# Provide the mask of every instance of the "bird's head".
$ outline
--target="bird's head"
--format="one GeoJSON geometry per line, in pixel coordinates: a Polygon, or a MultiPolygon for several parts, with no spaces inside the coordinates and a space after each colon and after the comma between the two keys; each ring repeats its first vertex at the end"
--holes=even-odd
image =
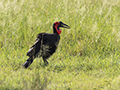
{"type": "Polygon", "coordinates": [[[53,25],[53,32],[59,34],[61,33],[61,29],[58,28],[61,27],[69,29],[70,27],[62,22],[61,21],[59,22],[55,22],[53,25]]]}

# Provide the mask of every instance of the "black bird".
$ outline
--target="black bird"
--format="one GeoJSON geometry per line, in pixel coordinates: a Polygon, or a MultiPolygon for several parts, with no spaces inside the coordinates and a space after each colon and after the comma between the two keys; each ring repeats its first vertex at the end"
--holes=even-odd
{"type": "Polygon", "coordinates": [[[28,55],[29,57],[23,65],[25,68],[26,68],[31,65],[31,64],[36,57],[42,57],[45,64],[48,64],[47,60],[45,59],[47,59],[56,51],[60,38],[61,29],[59,29],[60,27],[67,28],[69,29],[70,27],[62,22],[61,21],[59,22],[55,22],[53,25],[53,34],[43,33],[39,33],[37,36],[36,41],[33,45],[29,50],[27,53],[27,57],[28,55]]]}

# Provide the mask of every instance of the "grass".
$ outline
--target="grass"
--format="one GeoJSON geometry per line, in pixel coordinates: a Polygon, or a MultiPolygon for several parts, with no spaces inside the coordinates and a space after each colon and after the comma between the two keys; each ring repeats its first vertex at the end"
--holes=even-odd
{"type": "Polygon", "coordinates": [[[120,88],[120,30],[119,32],[120,24],[120,1],[118,0],[74,0],[69,1],[67,0],[59,1],[61,0],[47,0],[49,1],[41,0],[0,0],[0,16],[1,14],[0,21],[0,90],[119,90],[120,88]],[[55,54],[48,59],[49,65],[45,67],[42,58],[37,58],[33,63],[28,69],[23,69],[22,65],[28,57],[27,58],[26,53],[33,44],[38,33],[44,32],[48,33],[52,33],[52,24],[56,21],[62,21],[67,24],[72,28],[68,30],[66,29],[62,29],[61,38],[58,49],[55,54]]]}

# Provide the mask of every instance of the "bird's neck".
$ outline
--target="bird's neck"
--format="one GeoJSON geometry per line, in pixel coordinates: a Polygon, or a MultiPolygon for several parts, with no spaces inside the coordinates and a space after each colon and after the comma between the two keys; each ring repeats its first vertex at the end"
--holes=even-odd
{"type": "Polygon", "coordinates": [[[53,33],[55,33],[59,35],[61,32],[62,31],[58,28],[60,27],[53,27],[53,33]]]}

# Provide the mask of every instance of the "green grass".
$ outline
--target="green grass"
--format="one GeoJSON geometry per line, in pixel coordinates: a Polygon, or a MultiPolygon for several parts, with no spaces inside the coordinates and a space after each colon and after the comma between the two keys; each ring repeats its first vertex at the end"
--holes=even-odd
{"type": "Polygon", "coordinates": [[[62,0],[64,1],[58,0],[47,0],[49,1],[41,0],[1,0],[0,3],[0,90],[119,90],[120,88],[120,28],[120,1],[118,0],[62,0]],[[26,53],[31,46],[34,42],[38,33],[44,32],[48,33],[52,33],[52,26],[55,21],[62,21],[67,24],[72,28],[68,30],[66,29],[62,29],[61,38],[58,49],[55,54],[48,59],[49,65],[44,67],[44,63],[41,58],[36,58],[32,64],[28,69],[23,69],[22,65],[28,57],[27,58],[26,53]]]}

